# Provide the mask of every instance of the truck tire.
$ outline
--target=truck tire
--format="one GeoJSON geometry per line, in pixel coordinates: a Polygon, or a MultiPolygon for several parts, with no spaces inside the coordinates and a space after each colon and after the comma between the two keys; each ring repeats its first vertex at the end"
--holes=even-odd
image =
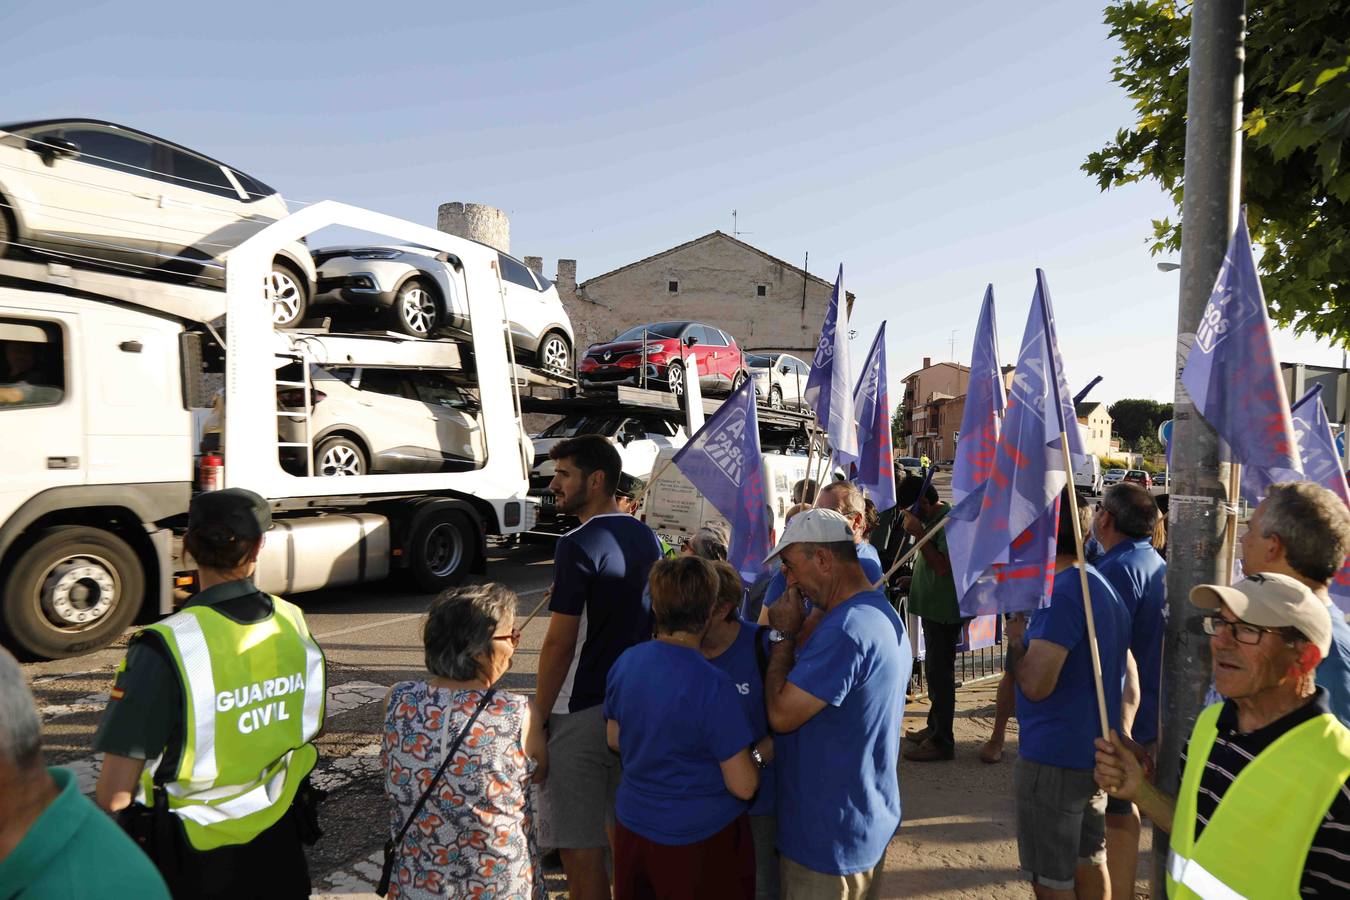
{"type": "Polygon", "coordinates": [[[475,557],[476,530],[470,520],[462,513],[448,510],[430,514],[420,523],[407,548],[408,574],[413,583],[425,592],[437,592],[460,583],[470,571],[475,557]]]}
{"type": "Polygon", "coordinates": [[[35,542],[22,551],[4,584],[2,614],[5,628],[20,649],[34,656],[49,659],[65,658],[94,650],[116,640],[139,613],[144,597],[146,580],[141,560],[123,539],[107,531],[88,526],[60,526],[40,531],[35,542]]]}

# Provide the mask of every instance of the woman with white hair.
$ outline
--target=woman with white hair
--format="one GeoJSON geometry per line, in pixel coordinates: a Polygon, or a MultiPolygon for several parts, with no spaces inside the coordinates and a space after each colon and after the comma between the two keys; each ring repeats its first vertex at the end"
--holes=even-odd
{"type": "Polygon", "coordinates": [[[518,595],[500,584],[484,584],[445,591],[432,605],[423,630],[427,677],[393,685],[387,704],[382,752],[392,847],[386,846],[386,866],[392,861],[389,897],[413,898],[484,895],[541,900],[546,894],[532,823],[534,812],[528,787],[538,764],[539,750],[525,747],[531,718],[528,698],[492,687],[509,668],[521,634],[513,628],[518,595]]]}

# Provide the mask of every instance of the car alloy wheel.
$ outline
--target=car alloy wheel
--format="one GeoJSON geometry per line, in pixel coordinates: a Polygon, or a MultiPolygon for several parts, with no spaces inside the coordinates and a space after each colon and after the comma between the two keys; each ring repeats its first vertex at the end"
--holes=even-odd
{"type": "Polygon", "coordinates": [[[436,322],[436,308],[434,299],[430,293],[419,285],[402,292],[400,314],[410,331],[420,336],[428,335],[436,322]]]}
{"type": "Polygon", "coordinates": [[[735,374],[732,383],[732,391],[738,390],[743,385],[747,379],[747,375],[743,370],[735,374]]]}
{"type": "Polygon", "coordinates": [[[677,363],[672,363],[668,366],[667,375],[667,379],[669,392],[677,396],[683,396],[685,392],[685,374],[683,366],[677,363]]]}
{"type": "Polygon", "coordinates": [[[298,320],[303,311],[303,291],[292,275],[284,270],[275,267],[267,277],[265,284],[265,293],[271,303],[273,324],[278,325],[288,325],[298,320]]]}
{"type": "Polygon", "coordinates": [[[354,476],[363,474],[362,469],[362,462],[357,452],[352,448],[344,444],[334,444],[322,453],[319,467],[321,476],[354,476]]]}
{"type": "Polygon", "coordinates": [[[781,389],[776,385],[771,388],[769,399],[769,407],[776,409],[782,409],[784,405],[781,389]]]}
{"type": "Polygon", "coordinates": [[[565,339],[556,334],[551,334],[546,339],[541,349],[540,356],[543,366],[546,371],[564,374],[570,373],[570,354],[568,345],[565,339]]]}

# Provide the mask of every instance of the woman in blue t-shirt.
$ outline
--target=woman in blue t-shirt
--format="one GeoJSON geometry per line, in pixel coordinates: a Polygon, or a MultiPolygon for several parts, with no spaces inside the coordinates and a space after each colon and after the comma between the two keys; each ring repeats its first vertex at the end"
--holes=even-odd
{"type": "Polygon", "coordinates": [[[760,769],[759,789],[751,804],[749,812],[756,860],[756,900],[777,900],[779,892],[779,859],[776,849],[776,813],[773,759],[773,739],[768,726],[763,680],[768,658],[768,628],[743,621],[738,614],[744,589],[740,574],[727,561],[713,563],[719,579],[719,595],[712,611],[710,625],[703,638],[701,650],[706,659],[730,677],[749,718],[756,740],[750,754],[760,769]]]}
{"type": "Polygon", "coordinates": [[[616,900],[642,897],[752,900],[755,886],[754,848],[747,808],[759,785],[759,773],[749,751],[755,735],[732,679],[703,658],[700,648],[718,592],[718,576],[709,561],[691,556],[657,562],[651,569],[649,584],[656,638],[624,651],[609,672],[604,707],[609,745],[622,755],[623,772],[617,795],[614,876],[616,900]]]}

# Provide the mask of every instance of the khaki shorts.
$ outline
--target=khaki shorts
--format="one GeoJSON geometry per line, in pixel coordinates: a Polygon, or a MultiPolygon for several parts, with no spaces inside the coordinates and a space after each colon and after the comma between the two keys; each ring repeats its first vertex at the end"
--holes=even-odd
{"type": "Polygon", "coordinates": [[[1041,764],[1019,757],[1013,767],[1017,805],[1017,832],[1020,867],[1037,883],[1054,890],[1074,890],[1076,868],[1105,863],[1105,824],[1106,794],[1095,784],[1092,770],[1079,770],[1041,764]]]}
{"type": "Polygon", "coordinates": [[[785,856],[780,857],[780,900],[875,900],[880,897],[880,885],[885,856],[872,869],[848,875],[837,875],[815,871],[799,864],[785,856]]]}
{"type": "Polygon", "coordinates": [[[608,748],[602,706],[596,706],[574,713],[549,715],[548,774],[539,794],[540,806],[538,840],[541,848],[582,849],[607,847],[609,843],[606,827],[615,824],[615,798],[621,775],[620,756],[608,748]]]}

